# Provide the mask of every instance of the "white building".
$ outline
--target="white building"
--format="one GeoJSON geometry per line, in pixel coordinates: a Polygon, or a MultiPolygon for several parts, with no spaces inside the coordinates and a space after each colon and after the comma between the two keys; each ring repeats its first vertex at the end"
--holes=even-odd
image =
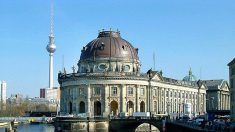
{"type": "Polygon", "coordinates": [[[7,98],[6,95],[6,86],[7,88],[6,83],[5,81],[1,81],[1,90],[0,88],[1,91],[0,92],[1,96],[0,94],[1,100],[0,99],[1,103],[1,109],[6,107],[3,106],[5,106],[7,98]]]}
{"type": "Polygon", "coordinates": [[[146,73],[140,73],[141,64],[138,55],[138,48],[134,48],[131,44],[120,36],[120,32],[108,31],[101,31],[97,38],[86,45],[82,49],[80,59],[78,62],[78,70],[69,74],[65,72],[58,75],[58,80],[60,84],[61,94],[61,113],[66,113],[75,114],[86,113],[90,116],[107,116],[111,113],[117,115],[121,112],[127,113],[130,115],[134,112],[141,112],[164,113],[171,115],[182,115],[185,111],[184,106],[187,102],[191,104],[191,115],[204,114],[206,110],[206,85],[204,85],[202,81],[193,80],[192,73],[190,70],[189,77],[185,77],[183,81],[164,77],[160,72],[150,70],[146,73]]]}

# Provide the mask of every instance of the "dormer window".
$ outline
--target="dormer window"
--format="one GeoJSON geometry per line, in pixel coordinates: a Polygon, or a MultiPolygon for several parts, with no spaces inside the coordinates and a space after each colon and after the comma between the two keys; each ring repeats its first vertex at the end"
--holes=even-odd
{"type": "Polygon", "coordinates": [[[83,46],[82,51],[82,52],[86,51],[87,47],[88,46],[83,46]]]}
{"type": "Polygon", "coordinates": [[[126,51],[128,46],[126,45],[122,45],[122,49],[126,51]]]}
{"type": "Polygon", "coordinates": [[[104,42],[101,42],[100,46],[99,44],[99,49],[102,50],[104,50],[105,45],[104,42]]]}

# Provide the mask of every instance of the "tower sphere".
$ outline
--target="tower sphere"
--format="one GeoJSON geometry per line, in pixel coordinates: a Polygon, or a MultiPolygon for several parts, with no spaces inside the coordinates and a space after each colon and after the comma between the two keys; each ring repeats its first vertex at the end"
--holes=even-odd
{"type": "Polygon", "coordinates": [[[56,45],[54,44],[48,44],[46,48],[49,53],[54,53],[56,50],[56,45]]]}

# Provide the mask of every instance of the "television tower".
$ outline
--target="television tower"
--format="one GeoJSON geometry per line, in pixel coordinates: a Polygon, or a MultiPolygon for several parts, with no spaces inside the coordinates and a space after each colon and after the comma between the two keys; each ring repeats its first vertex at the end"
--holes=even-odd
{"type": "Polygon", "coordinates": [[[51,0],[51,5],[50,20],[50,31],[49,38],[49,42],[46,48],[49,53],[50,60],[49,61],[49,88],[52,89],[53,87],[53,55],[56,49],[55,41],[54,40],[53,25],[53,9],[54,11],[53,6],[53,0],[51,0]]]}

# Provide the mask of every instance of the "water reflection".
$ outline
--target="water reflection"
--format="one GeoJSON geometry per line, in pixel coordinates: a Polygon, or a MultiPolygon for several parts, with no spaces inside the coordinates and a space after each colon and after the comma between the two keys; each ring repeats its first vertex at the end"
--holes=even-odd
{"type": "MultiPolygon", "coordinates": [[[[54,132],[54,126],[49,124],[36,124],[34,125],[28,124],[24,125],[21,125],[17,127],[17,132],[54,132]]],[[[4,128],[0,128],[0,132],[4,132],[5,129],[4,128]]]]}

